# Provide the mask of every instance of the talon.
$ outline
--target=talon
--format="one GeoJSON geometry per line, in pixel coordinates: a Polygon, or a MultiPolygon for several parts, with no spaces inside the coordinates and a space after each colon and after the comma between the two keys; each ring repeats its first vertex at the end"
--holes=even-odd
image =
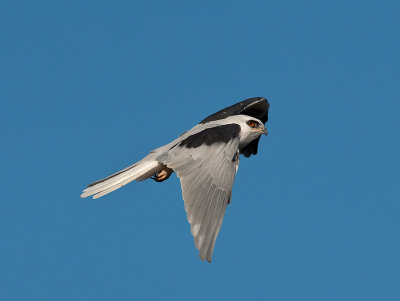
{"type": "Polygon", "coordinates": [[[172,174],[173,170],[167,167],[163,167],[165,168],[163,169],[154,175],[151,179],[152,179],[157,182],[161,182],[164,181],[169,178],[170,175],[172,174]]]}
{"type": "Polygon", "coordinates": [[[158,178],[159,172],[158,172],[153,176],[150,178],[157,182],[159,182],[158,178]]]}

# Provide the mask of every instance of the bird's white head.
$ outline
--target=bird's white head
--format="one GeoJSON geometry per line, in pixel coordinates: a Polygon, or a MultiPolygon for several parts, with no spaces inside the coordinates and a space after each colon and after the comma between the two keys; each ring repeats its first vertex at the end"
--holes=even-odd
{"type": "Polygon", "coordinates": [[[240,148],[244,147],[248,144],[255,139],[259,137],[263,134],[267,135],[268,134],[267,130],[262,122],[258,119],[250,116],[244,115],[234,115],[236,116],[227,117],[232,121],[240,125],[241,129],[240,136],[240,148]]]}

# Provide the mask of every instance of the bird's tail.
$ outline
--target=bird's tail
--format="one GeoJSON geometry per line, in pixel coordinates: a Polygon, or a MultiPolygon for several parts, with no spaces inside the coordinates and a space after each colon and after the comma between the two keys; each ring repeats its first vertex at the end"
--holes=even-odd
{"type": "Polygon", "coordinates": [[[140,181],[148,178],[158,172],[162,169],[162,164],[156,161],[152,160],[146,160],[146,158],[116,173],[98,181],[92,183],[88,185],[81,195],[82,199],[83,198],[93,195],[94,199],[101,197],[125,185],[134,180],[140,181]]]}

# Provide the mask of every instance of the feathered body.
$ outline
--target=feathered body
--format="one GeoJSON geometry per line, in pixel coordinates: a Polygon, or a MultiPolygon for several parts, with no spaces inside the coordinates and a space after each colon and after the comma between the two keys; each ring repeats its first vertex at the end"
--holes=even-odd
{"type": "Polygon", "coordinates": [[[195,246],[199,249],[201,259],[211,261],[216,238],[220,229],[226,208],[230,201],[232,186],[239,162],[239,153],[247,157],[257,153],[258,142],[261,134],[267,133],[264,124],[268,118],[268,111],[269,105],[265,98],[253,98],[220,111],[208,117],[200,123],[168,144],[154,150],[141,160],[119,172],[89,185],[83,192],[81,197],[93,196],[93,198],[99,198],[125,185],[134,180],[141,181],[162,173],[167,173],[165,180],[174,170],[180,179],[187,218],[191,226],[191,231],[195,239],[195,246]],[[252,112],[251,116],[240,114],[244,113],[252,112]],[[264,122],[255,117],[264,118],[264,122]]]}

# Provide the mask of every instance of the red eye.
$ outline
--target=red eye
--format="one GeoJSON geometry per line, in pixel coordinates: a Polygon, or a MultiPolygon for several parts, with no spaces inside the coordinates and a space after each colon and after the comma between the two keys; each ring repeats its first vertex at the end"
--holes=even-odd
{"type": "Polygon", "coordinates": [[[256,122],[251,120],[246,123],[251,127],[254,128],[256,127],[256,122]]]}

